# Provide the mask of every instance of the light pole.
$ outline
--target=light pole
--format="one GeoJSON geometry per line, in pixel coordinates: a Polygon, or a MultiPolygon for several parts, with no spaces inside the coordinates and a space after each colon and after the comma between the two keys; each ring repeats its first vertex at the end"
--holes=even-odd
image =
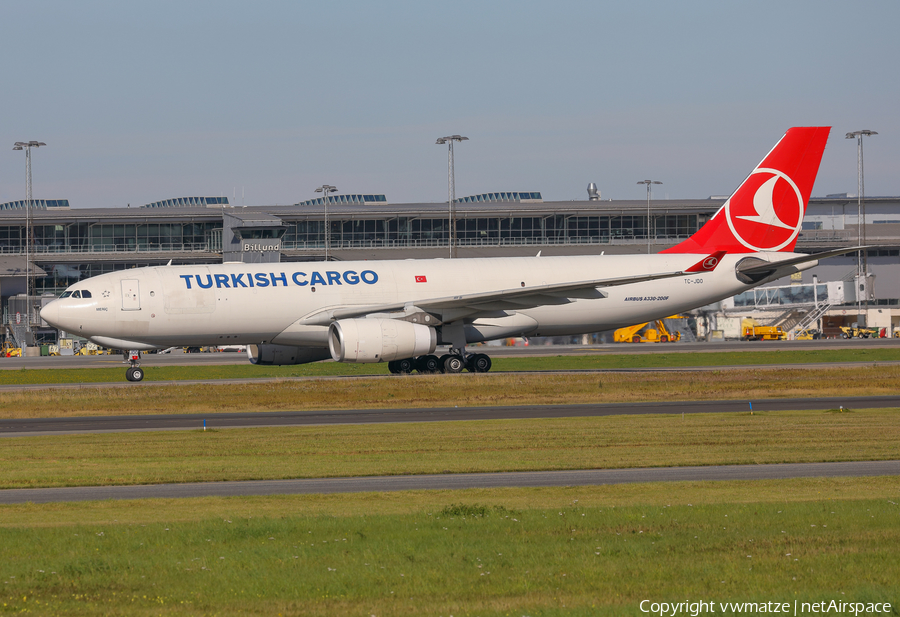
{"type": "Polygon", "coordinates": [[[649,255],[651,251],[651,233],[650,229],[651,225],[650,202],[651,196],[651,185],[654,184],[661,185],[663,182],[646,179],[648,180],[638,181],[637,184],[645,184],[647,189],[647,251],[649,255]]]}
{"type": "Polygon", "coordinates": [[[325,239],[325,250],[324,261],[328,261],[329,256],[330,236],[330,232],[328,218],[328,194],[331,192],[337,192],[338,189],[334,186],[330,185],[323,185],[315,190],[318,194],[319,192],[323,193],[324,213],[325,239]]]}
{"type": "Polygon", "coordinates": [[[468,140],[468,137],[457,135],[440,137],[436,140],[436,144],[449,143],[448,154],[448,181],[449,187],[448,191],[449,195],[449,244],[450,250],[449,257],[452,258],[456,257],[456,232],[455,209],[455,185],[454,162],[454,142],[468,140]]]}
{"type": "Polygon", "coordinates": [[[26,289],[26,305],[28,309],[26,320],[26,331],[30,333],[32,316],[34,309],[32,296],[34,292],[33,269],[31,265],[31,258],[33,240],[32,227],[32,183],[31,160],[31,148],[44,147],[46,143],[32,140],[27,142],[15,142],[13,150],[19,151],[24,150],[26,154],[26,234],[25,245],[26,289]]]}
{"type": "MultiPolygon", "coordinates": [[[[845,139],[857,139],[858,153],[858,246],[864,247],[866,243],[864,186],[863,163],[863,136],[877,135],[877,133],[868,129],[846,133],[845,139]]],[[[862,247],[858,253],[857,292],[858,322],[860,327],[867,327],[868,293],[868,273],[866,249],[862,247]],[[860,292],[864,292],[864,303],[860,301],[860,292]],[[862,312],[865,305],[865,313],[862,312]]]]}

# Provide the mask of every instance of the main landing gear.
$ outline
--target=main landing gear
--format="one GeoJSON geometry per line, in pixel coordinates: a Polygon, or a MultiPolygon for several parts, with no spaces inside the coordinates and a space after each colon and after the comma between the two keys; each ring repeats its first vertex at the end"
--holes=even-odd
{"type": "Polygon", "coordinates": [[[144,371],[140,368],[140,351],[136,350],[127,350],[123,352],[124,362],[130,363],[130,367],[126,371],[126,378],[128,381],[139,382],[144,378],[144,371]]]}
{"type": "Polygon", "coordinates": [[[391,374],[408,374],[414,370],[420,373],[432,374],[437,373],[460,373],[464,370],[480,373],[488,372],[492,365],[491,359],[488,355],[480,353],[461,355],[463,354],[452,352],[439,357],[435,355],[426,355],[418,357],[392,361],[387,364],[391,374]]]}

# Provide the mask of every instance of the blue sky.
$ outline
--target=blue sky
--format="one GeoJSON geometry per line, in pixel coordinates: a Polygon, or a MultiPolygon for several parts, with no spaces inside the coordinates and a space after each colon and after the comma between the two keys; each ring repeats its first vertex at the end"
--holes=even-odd
{"type": "Polygon", "coordinates": [[[384,193],[392,202],[443,201],[447,192],[447,147],[435,145],[436,137],[458,133],[471,138],[456,148],[457,196],[493,191],[541,191],[546,200],[586,199],[586,184],[596,182],[604,198],[642,199],[645,188],[635,183],[645,177],[663,181],[654,198],[699,198],[731,192],[790,125],[834,126],[813,195],[856,191],[856,147],[843,134],[864,128],[880,132],[865,142],[866,195],[899,195],[900,154],[899,1],[859,2],[659,2],[535,1],[377,2],[42,1],[6,0],[0,4],[0,80],[4,90],[0,129],[0,202],[24,198],[24,155],[11,149],[15,141],[36,139],[49,144],[33,153],[34,197],[69,199],[73,207],[136,206],[165,198],[194,195],[224,195],[246,205],[285,204],[315,197],[314,188],[328,182],[346,193],[384,193]]]}

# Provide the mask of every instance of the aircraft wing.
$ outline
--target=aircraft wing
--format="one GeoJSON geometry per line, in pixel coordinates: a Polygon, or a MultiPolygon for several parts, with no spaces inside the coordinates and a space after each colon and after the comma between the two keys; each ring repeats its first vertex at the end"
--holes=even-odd
{"type": "Polygon", "coordinates": [[[599,279],[509,289],[385,304],[331,308],[312,314],[299,322],[303,325],[328,325],[334,320],[360,317],[372,314],[404,312],[409,313],[423,312],[441,315],[442,322],[507,310],[513,310],[545,305],[570,303],[573,298],[602,298],[606,295],[597,288],[610,287],[676,277],[685,275],[683,271],[677,271],[624,277],[599,279]]]}

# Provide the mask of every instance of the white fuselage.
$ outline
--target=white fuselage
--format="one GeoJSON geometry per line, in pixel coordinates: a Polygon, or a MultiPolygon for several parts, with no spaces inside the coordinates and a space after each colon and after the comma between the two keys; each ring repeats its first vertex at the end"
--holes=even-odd
{"type": "MultiPolygon", "coordinates": [[[[63,330],[84,338],[126,340],[149,347],[269,343],[298,346],[327,347],[327,323],[311,323],[309,318],[325,310],[403,302],[412,305],[421,300],[543,286],[567,282],[683,271],[703,256],[694,254],[660,254],[434,260],[199,265],[148,267],[96,276],[71,286],[70,291],[89,290],[90,298],[65,297],[48,304],[41,313],[45,320],[63,330]]],[[[560,299],[555,303],[510,310],[508,306],[466,322],[469,342],[520,335],[531,336],[566,335],[605,330],[636,324],[702,306],[753,287],[736,279],[735,264],[747,255],[726,255],[713,271],[611,287],[598,287],[605,297],[560,299]]],[[[776,261],[796,256],[790,253],[752,253],[755,258],[776,261]]]]}

